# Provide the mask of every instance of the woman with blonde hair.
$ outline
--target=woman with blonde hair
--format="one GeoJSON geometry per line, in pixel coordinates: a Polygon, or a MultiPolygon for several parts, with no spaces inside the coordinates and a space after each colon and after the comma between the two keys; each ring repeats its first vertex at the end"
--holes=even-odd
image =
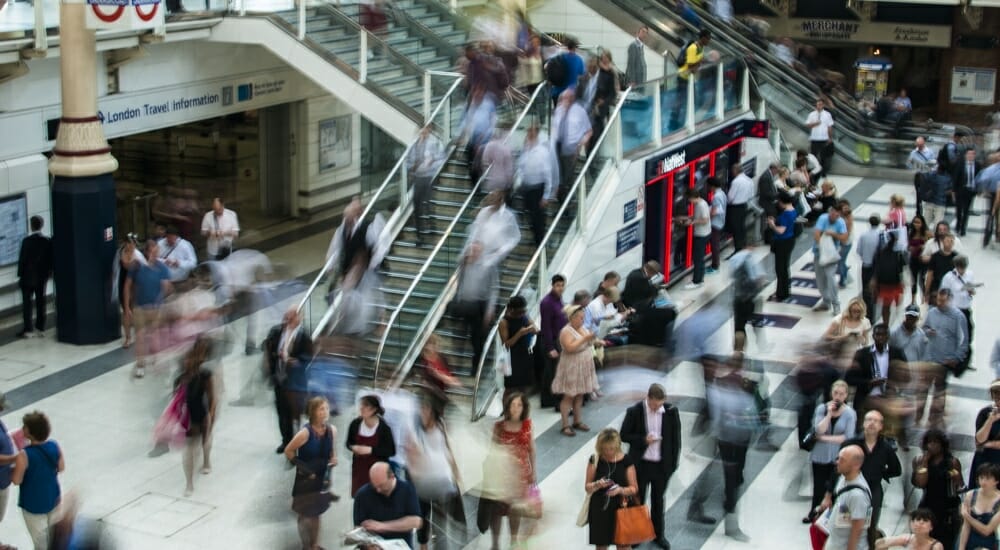
{"type": "Polygon", "coordinates": [[[844,380],[836,380],[831,387],[831,402],[818,404],[813,415],[812,429],[815,434],[816,443],[810,452],[810,459],[813,477],[813,492],[810,512],[802,519],[803,523],[810,523],[824,511],[821,507],[827,488],[827,484],[834,471],[840,446],[845,440],[855,437],[857,415],[854,409],[847,404],[848,386],[844,380]]]}
{"type": "Polygon", "coordinates": [[[599,390],[593,353],[593,344],[597,336],[584,327],[584,310],[581,306],[571,305],[566,308],[568,323],[559,333],[559,342],[562,350],[551,387],[552,394],[561,394],[560,410],[562,422],[562,434],[569,437],[577,435],[575,430],[586,431],[591,430],[583,421],[582,412],[584,395],[599,390]],[[574,421],[571,427],[569,423],[569,409],[573,409],[574,421]]]}
{"type": "MultiPolygon", "coordinates": [[[[635,466],[621,448],[621,440],[619,432],[612,428],[605,428],[598,434],[595,453],[588,462],[585,478],[585,490],[591,497],[588,513],[589,533],[589,542],[600,550],[607,549],[613,542],[615,530],[616,512],[621,505],[621,499],[637,496],[638,484],[635,466]]],[[[616,546],[620,550],[630,548],[630,546],[616,546]]]]}
{"type": "Polygon", "coordinates": [[[856,297],[850,300],[843,312],[835,316],[824,334],[824,338],[830,341],[843,342],[850,340],[855,340],[857,349],[871,345],[871,324],[867,317],[867,308],[862,298],[856,297]]]}

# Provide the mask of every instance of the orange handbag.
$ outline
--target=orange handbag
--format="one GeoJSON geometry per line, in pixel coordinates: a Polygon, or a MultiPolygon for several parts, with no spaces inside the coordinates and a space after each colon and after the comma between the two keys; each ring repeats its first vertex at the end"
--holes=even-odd
{"type": "Polygon", "coordinates": [[[614,543],[620,546],[635,545],[654,540],[655,534],[653,525],[648,507],[637,503],[633,499],[634,506],[629,506],[629,498],[622,497],[622,505],[616,512],[616,518],[614,538],[614,543]]]}

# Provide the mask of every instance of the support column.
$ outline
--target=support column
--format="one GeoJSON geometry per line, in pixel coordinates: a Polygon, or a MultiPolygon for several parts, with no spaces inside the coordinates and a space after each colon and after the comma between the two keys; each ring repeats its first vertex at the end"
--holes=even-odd
{"type": "Polygon", "coordinates": [[[60,6],[60,53],[62,116],[49,169],[54,177],[52,192],[52,208],[57,327],[57,340],[74,344],[93,344],[109,342],[119,337],[119,312],[111,297],[111,273],[118,239],[114,233],[116,201],[112,174],[119,165],[112,156],[97,113],[96,48],[95,31],[85,28],[85,3],[73,4],[62,2],[60,6]]]}

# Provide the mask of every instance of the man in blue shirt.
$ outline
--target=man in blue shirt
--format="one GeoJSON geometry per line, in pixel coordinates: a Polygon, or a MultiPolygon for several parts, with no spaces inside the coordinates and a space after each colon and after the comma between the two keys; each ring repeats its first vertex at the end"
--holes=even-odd
{"type": "Polygon", "coordinates": [[[817,286],[823,299],[813,307],[813,311],[824,311],[833,309],[833,315],[840,314],[840,306],[836,276],[839,260],[839,253],[833,262],[821,265],[820,258],[820,241],[825,236],[831,237],[838,252],[848,238],[846,223],[842,217],[839,210],[836,206],[831,206],[827,213],[820,216],[814,227],[814,242],[813,247],[814,259],[813,263],[817,286]]]}
{"type": "MultiPolygon", "coordinates": [[[[11,477],[14,463],[17,457],[18,451],[5,425],[0,420],[0,523],[4,518],[10,493],[11,477]]],[[[0,412],[5,409],[6,401],[6,395],[0,392],[0,412]]]]}
{"type": "Polygon", "coordinates": [[[137,379],[144,376],[145,365],[151,350],[151,339],[155,337],[158,320],[158,311],[163,299],[171,292],[170,271],[160,258],[157,241],[150,239],[146,242],[144,254],[147,263],[137,263],[129,272],[125,288],[125,301],[131,309],[136,332],[136,356],[137,360],[133,374],[137,379]]]}
{"type": "Polygon", "coordinates": [[[575,38],[569,37],[565,41],[567,51],[559,54],[565,63],[566,77],[562,86],[552,86],[551,94],[553,103],[555,105],[563,91],[576,88],[580,76],[584,74],[585,70],[585,65],[581,56],[576,52],[579,44],[575,38]]]}
{"type": "Polygon", "coordinates": [[[403,539],[413,549],[412,531],[419,528],[422,523],[418,498],[413,486],[407,482],[396,478],[388,464],[384,462],[378,462],[369,469],[370,482],[361,487],[355,496],[353,514],[354,524],[385,539],[403,539]]]}

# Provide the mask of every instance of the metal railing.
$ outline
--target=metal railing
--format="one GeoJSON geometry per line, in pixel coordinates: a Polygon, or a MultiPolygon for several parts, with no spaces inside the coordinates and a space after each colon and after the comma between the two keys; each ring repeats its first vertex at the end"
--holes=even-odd
{"type": "MultiPolygon", "coordinates": [[[[620,144],[620,117],[628,92],[622,94],[610,115],[606,127],[595,143],[572,186],[566,196],[577,195],[576,214],[577,229],[581,232],[586,223],[587,206],[586,201],[586,187],[585,182],[591,167],[609,136],[614,136],[620,144]]],[[[512,291],[511,296],[520,294],[533,276],[535,267],[539,266],[538,281],[541,289],[547,270],[547,248],[569,207],[571,201],[564,202],[551,222],[542,242],[525,267],[524,273],[512,291]]],[[[490,354],[487,349],[482,355],[478,365],[473,365],[475,380],[473,391],[472,416],[471,420],[475,421],[483,415],[497,387],[490,389],[484,399],[478,400],[484,382],[483,378],[484,368],[490,354]]],[[[485,341],[489,347],[498,336],[499,324],[505,313],[505,308],[497,317],[491,328],[485,341]]],[[[616,164],[623,160],[619,154],[606,159],[616,164]]],[[[620,153],[621,147],[616,145],[613,149],[620,153]]],[[[494,357],[494,371],[496,358],[494,357]]]]}
{"type": "MultiPolygon", "coordinates": [[[[459,221],[464,217],[474,197],[492,169],[490,164],[485,170],[454,217],[394,310],[384,330],[376,355],[373,382],[377,383],[382,361],[389,339],[403,309],[430,268],[438,258],[438,254],[445,246],[459,221]]],[[[416,338],[408,344],[406,351],[401,355],[400,362],[389,385],[398,386],[408,373],[410,367],[424,345],[428,336],[440,318],[440,312],[448,302],[444,298],[449,294],[446,290],[429,309],[428,313],[416,331],[416,338]]],[[[532,114],[538,101],[548,102],[548,86],[540,85],[534,91],[529,100],[519,114],[505,139],[506,144],[524,122],[528,116],[532,114]]],[[[456,268],[444,288],[452,288],[457,283],[458,269],[456,268]]]]}

